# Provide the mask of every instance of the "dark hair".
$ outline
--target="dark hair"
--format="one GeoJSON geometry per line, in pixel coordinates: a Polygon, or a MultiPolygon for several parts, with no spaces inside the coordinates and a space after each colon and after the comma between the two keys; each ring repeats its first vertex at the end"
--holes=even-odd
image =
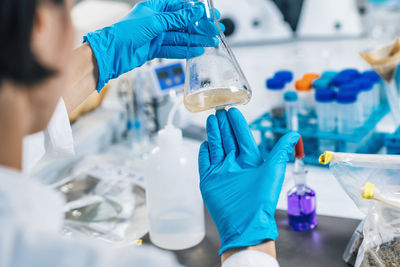
{"type": "Polygon", "coordinates": [[[50,1],[60,5],[65,0],[0,0],[0,84],[5,80],[10,80],[17,83],[25,85],[33,85],[54,74],[54,71],[44,66],[38,62],[31,50],[31,39],[36,9],[41,1],[50,1]]]}

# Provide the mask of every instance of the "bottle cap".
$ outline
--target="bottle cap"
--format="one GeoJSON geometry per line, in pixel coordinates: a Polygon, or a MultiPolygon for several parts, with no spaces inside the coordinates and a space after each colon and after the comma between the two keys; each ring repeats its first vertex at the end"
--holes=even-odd
{"type": "Polygon", "coordinates": [[[312,82],[311,80],[307,80],[303,79],[301,80],[297,80],[295,84],[295,86],[296,90],[301,91],[310,91],[312,88],[312,82]]]}
{"type": "Polygon", "coordinates": [[[368,79],[375,83],[380,81],[380,76],[373,70],[368,70],[370,71],[366,71],[361,74],[361,77],[364,78],[368,79]]]}
{"type": "Polygon", "coordinates": [[[316,91],[315,98],[317,102],[331,102],[335,100],[336,98],[336,94],[334,90],[329,88],[321,88],[317,90],[316,91]]]}
{"type": "Polygon", "coordinates": [[[331,80],[336,76],[337,76],[338,73],[335,71],[325,71],[324,73],[323,71],[321,78],[326,79],[330,81],[331,80]]]}
{"type": "Polygon", "coordinates": [[[353,81],[353,82],[348,83],[344,84],[339,87],[339,91],[353,92],[358,93],[360,91],[358,82],[353,81]]]}
{"type": "Polygon", "coordinates": [[[298,100],[298,96],[296,92],[292,91],[288,91],[284,93],[284,100],[288,102],[294,102],[298,100]]]}
{"type": "Polygon", "coordinates": [[[300,159],[304,158],[305,157],[303,141],[302,137],[300,135],[300,137],[296,145],[295,146],[295,158],[300,159]]]}
{"type": "Polygon", "coordinates": [[[290,82],[293,80],[293,73],[291,71],[287,70],[280,70],[275,73],[274,78],[279,79],[284,81],[285,83],[290,82]]]}
{"type": "Polygon", "coordinates": [[[266,87],[270,90],[282,90],[285,86],[285,82],[279,79],[273,78],[269,78],[271,79],[267,79],[266,83],[266,87]]]}
{"type": "Polygon", "coordinates": [[[303,75],[303,80],[307,80],[312,81],[320,77],[320,75],[316,73],[307,73],[303,75]]]}
{"type": "Polygon", "coordinates": [[[353,78],[348,76],[338,74],[338,75],[333,78],[331,82],[333,85],[338,87],[344,84],[352,82],[353,78]]]}
{"type": "Polygon", "coordinates": [[[340,75],[352,78],[356,78],[360,76],[360,72],[356,69],[352,68],[350,68],[342,70],[339,74],[340,75]]]}
{"type": "Polygon", "coordinates": [[[330,80],[328,79],[323,78],[319,78],[319,79],[314,80],[312,84],[312,86],[316,89],[325,88],[329,87],[330,83],[330,80]]]}
{"type": "MultiPolygon", "coordinates": [[[[357,100],[357,93],[354,91],[339,90],[336,97],[337,98],[337,102],[343,104],[348,104],[355,103],[357,100]]],[[[350,113],[349,115],[351,115],[350,113]]]]}
{"type": "Polygon", "coordinates": [[[174,145],[182,143],[183,138],[182,136],[182,132],[181,130],[170,125],[167,125],[166,127],[158,132],[158,144],[161,145],[174,145]]]}
{"type": "Polygon", "coordinates": [[[356,81],[356,82],[358,86],[360,92],[361,91],[368,91],[372,89],[373,87],[373,83],[372,81],[368,79],[363,79],[361,78],[356,81]]]}

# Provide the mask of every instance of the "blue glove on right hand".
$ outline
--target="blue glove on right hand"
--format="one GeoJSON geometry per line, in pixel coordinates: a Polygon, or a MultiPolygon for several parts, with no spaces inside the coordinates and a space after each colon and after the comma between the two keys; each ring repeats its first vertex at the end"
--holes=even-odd
{"type": "Polygon", "coordinates": [[[237,109],[232,108],[227,112],[223,110],[217,111],[216,116],[212,115],[208,118],[207,125],[208,142],[204,142],[200,148],[199,157],[200,187],[204,202],[217,227],[221,241],[220,254],[229,249],[257,245],[268,239],[275,240],[278,235],[277,227],[274,217],[277,203],[285,175],[286,164],[294,151],[293,147],[299,139],[299,134],[293,132],[284,136],[269,154],[268,158],[264,161],[261,155],[245,119],[237,109]]]}
{"type": "MultiPolygon", "coordinates": [[[[217,36],[219,32],[218,27],[211,21],[207,19],[204,5],[200,3],[192,4],[184,0],[148,0],[140,3],[118,22],[108,27],[87,34],[84,38],[84,42],[89,42],[97,61],[99,72],[99,81],[97,87],[98,92],[110,80],[137,67],[154,58],[169,58],[180,59],[198,56],[204,52],[203,46],[216,46],[219,42],[217,36]]],[[[220,22],[219,27],[224,30],[224,26],[220,22]]],[[[216,10],[216,17],[221,16],[216,10]]]]}

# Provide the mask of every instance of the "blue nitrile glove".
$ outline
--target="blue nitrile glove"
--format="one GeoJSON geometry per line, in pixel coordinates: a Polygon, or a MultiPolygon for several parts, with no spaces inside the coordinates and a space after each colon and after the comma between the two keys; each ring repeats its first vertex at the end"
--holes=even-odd
{"type": "MultiPolygon", "coordinates": [[[[218,43],[218,29],[216,25],[207,19],[204,4],[198,3],[193,5],[183,0],[149,0],[138,4],[123,18],[118,22],[108,27],[87,34],[84,38],[84,42],[89,42],[97,61],[99,72],[99,81],[97,87],[99,92],[108,81],[139,66],[143,65],[145,62],[154,58],[170,58],[179,59],[201,55],[204,51],[203,46],[216,46],[218,43]],[[190,34],[187,33],[190,28],[190,34]],[[190,48],[187,47],[190,42],[190,48]]],[[[225,30],[224,26],[220,23],[221,30],[225,30]]],[[[216,17],[221,15],[216,10],[216,17]]]]}
{"type": "Polygon", "coordinates": [[[203,199],[211,216],[217,227],[221,242],[220,254],[231,248],[247,247],[259,244],[266,240],[275,240],[278,235],[277,227],[274,217],[276,208],[285,174],[286,165],[293,153],[293,148],[299,139],[299,134],[292,132],[283,136],[264,162],[246,121],[238,109],[232,108],[227,112],[223,110],[217,111],[216,116],[210,115],[207,121],[207,128],[208,140],[201,145],[199,157],[200,186],[203,199]]]}

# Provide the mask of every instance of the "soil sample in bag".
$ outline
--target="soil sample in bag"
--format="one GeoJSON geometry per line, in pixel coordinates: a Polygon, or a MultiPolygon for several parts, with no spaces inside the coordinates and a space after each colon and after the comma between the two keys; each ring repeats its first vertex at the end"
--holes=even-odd
{"type": "Polygon", "coordinates": [[[378,247],[368,249],[365,251],[364,258],[360,266],[361,267],[383,267],[381,266],[390,267],[400,267],[400,238],[396,237],[392,241],[388,242],[382,244],[378,247]]]}
{"type": "Polygon", "coordinates": [[[385,81],[390,82],[393,78],[398,64],[400,60],[400,41],[398,38],[394,44],[375,50],[365,53],[360,53],[361,57],[363,57],[371,66],[385,81]]]}

